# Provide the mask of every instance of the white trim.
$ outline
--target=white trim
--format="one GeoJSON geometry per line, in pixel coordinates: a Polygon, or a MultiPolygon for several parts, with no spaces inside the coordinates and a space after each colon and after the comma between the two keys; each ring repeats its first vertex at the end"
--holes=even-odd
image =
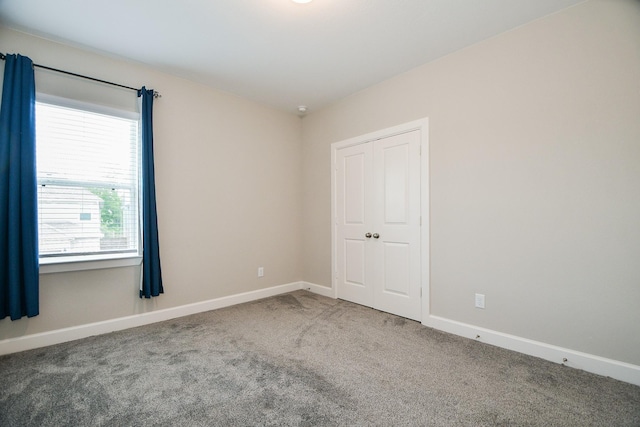
{"type": "Polygon", "coordinates": [[[336,163],[338,147],[342,143],[335,143],[330,145],[331,155],[331,161],[330,165],[331,169],[330,173],[331,185],[331,209],[330,213],[331,233],[331,280],[332,298],[337,299],[338,295],[337,284],[337,268],[336,229],[337,215],[336,210],[337,176],[336,178],[337,167],[336,163]]]}
{"type": "Polygon", "coordinates": [[[302,281],[233,295],[180,306],[98,322],[13,338],[6,339],[0,341],[0,355],[8,354],[38,348],[112,332],[172,319],[235,305],[273,296],[297,290],[303,289],[302,281]]]}
{"type": "Polygon", "coordinates": [[[510,350],[529,355],[574,368],[597,374],[640,386],[640,366],[614,360],[532,340],[444,318],[437,316],[430,315],[421,322],[425,326],[510,350]]]}
{"type": "Polygon", "coordinates": [[[80,256],[76,257],[71,256],[56,258],[40,258],[39,271],[40,274],[58,273],[63,272],[88,270],[114,268],[132,266],[139,266],[142,262],[142,256],[137,254],[133,255],[127,254],[112,254],[110,255],[80,256]]]}
{"type": "Polygon", "coordinates": [[[336,297],[333,288],[324,286],[302,281],[301,284],[301,289],[303,289],[319,295],[331,298],[336,299],[336,297]]]}
{"type": "Polygon", "coordinates": [[[430,156],[429,131],[429,118],[425,118],[419,122],[421,135],[421,198],[420,202],[421,204],[421,248],[421,291],[422,305],[421,320],[430,315],[430,232],[430,156]]]}
{"type": "Polygon", "coordinates": [[[417,130],[428,130],[428,118],[421,119],[391,127],[355,137],[333,143],[331,145],[332,152],[351,146],[369,142],[417,130]]]}
{"type": "Polygon", "coordinates": [[[331,251],[331,275],[332,289],[329,295],[333,298],[338,298],[337,281],[336,236],[337,203],[335,199],[336,195],[336,175],[337,167],[336,162],[338,150],[348,147],[418,130],[420,135],[421,164],[420,189],[421,240],[420,244],[421,274],[421,292],[422,298],[421,319],[425,319],[429,315],[430,275],[430,232],[429,151],[429,118],[420,119],[337,142],[331,144],[331,234],[332,238],[331,251]]]}

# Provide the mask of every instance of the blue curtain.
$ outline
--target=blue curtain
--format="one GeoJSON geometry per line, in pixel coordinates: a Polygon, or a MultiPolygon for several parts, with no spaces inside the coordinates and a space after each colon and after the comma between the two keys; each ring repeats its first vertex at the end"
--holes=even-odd
{"type": "Polygon", "coordinates": [[[39,266],[37,214],[36,154],[35,149],[35,86],[33,64],[29,58],[19,55],[6,55],[2,99],[0,109],[0,319],[10,316],[13,321],[24,316],[32,317],[39,314],[39,266]]]}
{"type": "Polygon", "coordinates": [[[159,248],[156,204],[154,170],[153,139],[152,111],[153,109],[154,91],[143,88],[137,92],[142,98],[141,116],[142,130],[142,208],[143,252],[142,280],[140,290],[140,297],[151,298],[164,292],[162,283],[159,248]]]}

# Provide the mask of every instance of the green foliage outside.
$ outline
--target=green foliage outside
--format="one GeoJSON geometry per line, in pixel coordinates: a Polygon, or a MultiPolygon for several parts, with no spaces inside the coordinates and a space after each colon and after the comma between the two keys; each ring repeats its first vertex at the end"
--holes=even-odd
{"type": "Polygon", "coordinates": [[[101,211],[101,230],[105,237],[120,237],[122,234],[122,202],[118,193],[114,190],[106,188],[93,188],[89,190],[95,195],[101,198],[103,202],[100,207],[101,211]]]}

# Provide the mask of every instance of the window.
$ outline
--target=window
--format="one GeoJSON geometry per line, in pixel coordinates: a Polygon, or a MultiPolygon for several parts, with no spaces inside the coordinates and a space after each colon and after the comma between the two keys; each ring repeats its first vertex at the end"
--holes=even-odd
{"type": "Polygon", "coordinates": [[[140,230],[139,223],[139,149],[138,119],[133,112],[107,110],[97,106],[75,105],[68,101],[36,102],[36,127],[39,249],[41,263],[48,263],[103,259],[139,255],[140,230]]]}

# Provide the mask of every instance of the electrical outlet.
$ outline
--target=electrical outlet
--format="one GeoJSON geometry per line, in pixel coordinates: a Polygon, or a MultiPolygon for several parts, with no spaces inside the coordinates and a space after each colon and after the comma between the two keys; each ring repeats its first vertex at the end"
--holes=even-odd
{"type": "Polygon", "coordinates": [[[263,277],[264,275],[264,269],[263,267],[259,267],[258,270],[258,277],[263,277]]]}
{"type": "Polygon", "coordinates": [[[475,307],[478,308],[484,309],[485,307],[485,295],[476,293],[475,296],[475,307]]]}

